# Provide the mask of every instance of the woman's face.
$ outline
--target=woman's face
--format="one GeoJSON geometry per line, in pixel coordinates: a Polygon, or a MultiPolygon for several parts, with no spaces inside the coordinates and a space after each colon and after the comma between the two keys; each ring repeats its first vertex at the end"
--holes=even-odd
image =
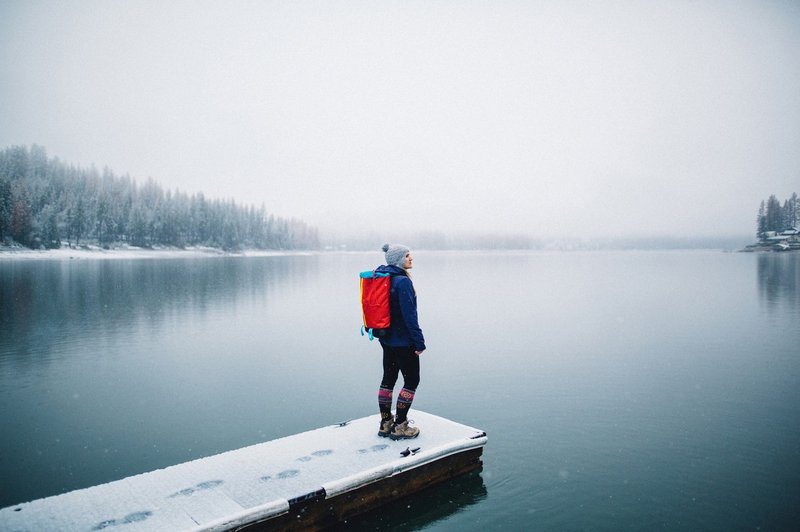
{"type": "Polygon", "coordinates": [[[413,268],[413,263],[412,265],[413,260],[412,256],[410,252],[408,252],[405,256],[403,266],[403,268],[407,270],[413,268]]]}

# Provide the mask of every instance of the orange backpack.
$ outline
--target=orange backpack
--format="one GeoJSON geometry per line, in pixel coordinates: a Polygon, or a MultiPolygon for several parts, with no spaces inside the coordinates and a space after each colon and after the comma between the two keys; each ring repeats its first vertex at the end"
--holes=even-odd
{"type": "Polygon", "coordinates": [[[363,320],[364,324],[361,328],[361,336],[368,334],[370,341],[375,337],[382,337],[386,335],[390,326],[390,308],[389,297],[391,285],[391,275],[387,273],[371,271],[360,272],[360,289],[363,320]]]}

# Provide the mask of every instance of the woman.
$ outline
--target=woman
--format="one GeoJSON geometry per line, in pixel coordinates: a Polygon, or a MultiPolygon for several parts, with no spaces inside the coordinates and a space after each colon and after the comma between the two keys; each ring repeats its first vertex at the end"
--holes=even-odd
{"type": "Polygon", "coordinates": [[[385,253],[386,265],[378,267],[376,271],[391,274],[390,305],[390,327],[387,334],[380,339],[383,352],[383,375],[379,390],[378,398],[381,420],[378,436],[389,437],[394,440],[417,437],[420,432],[418,428],[409,426],[407,415],[420,380],[420,356],[426,348],[422,331],[418,323],[416,294],[409,273],[413,266],[413,260],[409,248],[400,244],[385,244],[382,249],[385,253]],[[398,372],[403,374],[403,386],[398,395],[396,407],[396,417],[392,417],[393,390],[398,378],[398,372]]]}

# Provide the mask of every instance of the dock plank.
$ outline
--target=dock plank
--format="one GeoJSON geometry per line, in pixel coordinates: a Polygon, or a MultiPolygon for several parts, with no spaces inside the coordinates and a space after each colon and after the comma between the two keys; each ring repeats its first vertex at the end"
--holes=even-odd
{"type": "MultiPolygon", "coordinates": [[[[15,531],[54,530],[123,530],[127,532],[158,530],[229,530],[259,521],[288,516],[293,508],[305,505],[312,507],[319,499],[344,503],[336,512],[331,504],[316,504],[328,514],[322,517],[328,520],[354,514],[360,508],[384,502],[396,489],[382,493],[377,485],[416,469],[427,472],[407,487],[416,489],[475,467],[487,439],[483,431],[415,409],[413,416],[422,433],[417,439],[395,441],[377,436],[378,415],[354,419],[342,427],[336,424],[104,484],[9,507],[0,510],[0,529],[15,531]],[[404,457],[401,452],[409,447],[419,451],[404,457]],[[460,463],[455,455],[466,457],[460,463]]],[[[303,527],[311,527],[313,522],[304,522],[303,527]]],[[[290,516],[284,522],[294,522],[290,516]]]]}

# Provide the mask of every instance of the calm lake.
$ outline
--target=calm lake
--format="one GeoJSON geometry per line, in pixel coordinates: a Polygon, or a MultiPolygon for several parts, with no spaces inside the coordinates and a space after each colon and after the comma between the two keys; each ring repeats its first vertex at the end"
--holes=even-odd
{"type": "MultiPolygon", "coordinates": [[[[796,530],[800,519],[800,253],[747,254],[710,251],[500,253],[416,251],[413,272],[428,349],[422,358],[422,380],[413,406],[487,431],[483,471],[435,488],[349,523],[349,529],[401,530],[796,530]]],[[[382,262],[381,253],[255,257],[89,260],[0,260],[0,507],[93,485],[377,412],[377,389],[381,375],[379,344],[361,337],[357,274],[382,262]]]]}

